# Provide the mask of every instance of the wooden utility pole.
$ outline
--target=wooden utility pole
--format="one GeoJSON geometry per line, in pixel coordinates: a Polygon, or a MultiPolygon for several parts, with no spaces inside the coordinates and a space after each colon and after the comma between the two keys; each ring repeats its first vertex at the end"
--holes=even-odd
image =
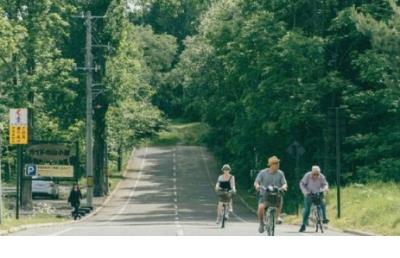
{"type": "Polygon", "coordinates": [[[1,173],[2,169],[2,129],[0,124],[0,226],[2,223],[3,208],[2,187],[2,180],[1,176],[2,172],[1,173]]]}
{"type": "Polygon", "coordinates": [[[341,214],[340,185],[341,164],[340,162],[340,118],[339,116],[340,108],[338,107],[335,108],[336,132],[336,175],[337,195],[337,218],[341,218],[341,214]]]}
{"type": "Polygon", "coordinates": [[[93,176],[94,176],[93,169],[93,97],[93,88],[96,84],[93,83],[93,73],[96,69],[93,64],[93,60],[92,49],[94,46],[92,43],[92,19],[98,19],[105,18],[105,16],[92,16],[90,11],[87,11],[84,16],[73,16],[76,18],[82,18],[85,20],[86,32],[85,57],[85,66],[77,69],[85,70],[86,76],[86,166],[87,188],[87,206],[92,207],[93,197],[93,187],[94,183],[93,176]]]}
{"type": "Polygon", "coordinates": [[[93,112],[92,103],[92,81],[93,71],[92,46],[92,35],[91,12],[87,11],[85,16],[86,34],[86,45],[85,60],[86,82],[86,165],[87,187],[87,205],[92,208],[93,190],[93,122],[92,118],[93,112]]]}

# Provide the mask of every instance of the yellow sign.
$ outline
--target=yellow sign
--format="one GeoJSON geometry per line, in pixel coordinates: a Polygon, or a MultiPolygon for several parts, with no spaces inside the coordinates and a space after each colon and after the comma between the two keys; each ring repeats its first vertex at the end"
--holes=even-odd
{"type": "Polygon", "coordinates": [[[37,175],[43,177],[73,177],[74,175],[74,170],[73,166],[63,165],[37,165],[37,175]]]}
{"type": "Polygon", "coordinates": [[[93,187],[94,184],[93,177],[89,176],[87,178],[87,186],[89,187],[93,187]]]}
{"type": "Polygon", "coordinates": [[[28,144],[28,110],[25,108],[21,108],[17,109],[10,109],[10,129],[9,131],[10,144],[28,144]]]}
{"type": "Polygon", "coordinates": [[[28,127],[26,126],[15,126],[11,125],[10,128],[9,133],[10,131],[10,144],[28,144],[28,127]]]}

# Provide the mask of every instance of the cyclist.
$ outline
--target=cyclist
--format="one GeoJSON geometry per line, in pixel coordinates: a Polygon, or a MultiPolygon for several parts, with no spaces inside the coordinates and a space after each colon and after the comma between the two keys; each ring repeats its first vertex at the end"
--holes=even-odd
{"type": "MultiPolygon", "coordinates": [[[[310,213],[312,203],[310,195],[312,193],[328,192],[329,188],[328,183],[325,177],[321,172],[320,166],[313,165],[311,171],[306,173],[300,182],[300,188],[304,196],[304,202],[303,221],[299,232],[305,232],[306,226],[310,213]]],[[[323,221],[324,224],[327,224],[329,221],[326,215],[326,208],[325,201],[324,198],[321,202],[323,221]]]]}
{"type": "MultiPolygon", "coordinates": [[[[224,164],[221,170],[224,173],[218,177],[217,183],[215,188],[217,192],[220,191],[225,191],[233,194],[236,193],[235,180],[234,176],[230,174],[231,170],[231,168],[228,164],[224,164]]],[[[219,201],[217,207],[217,218],[216,223],[219,224],[219,220],[222,212],[223,206],[223,202],[219,201]]],[[[232,200],[231,198],[229,205],[229,212],[233,212],[232,200]]],[[[226,216],[227,220],[229,218],[229,214],[227,214],[226,216]]]]}
{"type": "MultiPolygon", "coordinates": [[[[287,183],[285,177],[284,172],[279,169],[280,161],[276,156],[273,156],[268,159],[268,164],[269,168],[264,169],[259,172],[255,180],[254,185],[256,191],[260,191],[260,188],[263,187],[267,188],[269,186],[273,185],[279,188],[279,190],[287,190],[287,183]]],[[[265,204],[262,197],[261,192],[258,201],[258,210],[257,215],[258,213],[259,227],[259,233],[264,233],[264,220],[265,204]]],[[[280,215],[283,203],[283,199],[281,195],[279,207],[277,210],[277,215],[278,219],[277,220],[278,224],[282,223],[282,218],[281,220],[280,215]]]]}

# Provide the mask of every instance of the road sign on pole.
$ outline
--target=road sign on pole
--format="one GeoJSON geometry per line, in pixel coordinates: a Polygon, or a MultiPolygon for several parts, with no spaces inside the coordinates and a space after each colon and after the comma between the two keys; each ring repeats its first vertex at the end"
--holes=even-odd
{"type": "Polygon", "coordinates": [[[33,164],[29,164],[27,165],[26,166],[26,170],[25,168],[26,176],[34,177],[32,176],[37,176],[37,166],[33,164]]]}
{"type": "Polygon", "coordinates": [[[28,144],[28,113],[27,109],[21,109],[10,109],[10,131],[9,129],[10,135],[10,144],[15,145],[24,144],[28,144]]]}
{"type": "Polygon", "coordinates": [[[19,219],[19,210],[21,194],[21,180],[23,175],[22,160],[22,153],[23,155],[22,145],[28,144],[28,110],[25,108],[19,108],[15,109],[10,109],[10,131],[9,129],[10,135],[10,145],[18,145],[17,150],[17,184],[16,189],[17,187],[16,204],[16,219],[19,219]]]}
{"type": "Polygon", "coordinates": [[[2,172],[2,160],[1,162],[2,156],[2,126],[0,123],[0,226],[2,223],[3,205],[2,192],[2,180],[1,176],[2,172]]]}

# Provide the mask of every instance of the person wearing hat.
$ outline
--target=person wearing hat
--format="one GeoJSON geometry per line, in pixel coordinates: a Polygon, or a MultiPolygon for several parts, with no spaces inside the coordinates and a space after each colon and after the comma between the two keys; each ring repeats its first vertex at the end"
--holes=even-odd
{"type": "MultiPolygon", "coordinates": [[[[231,168],[228,164],[224,164],[221,170],[224,173],[218,177],[217,183],[215,187],[216,192],[223,190],[229,192],[233,194],[236,193],[235,181],[235,177],[234,176],[230,174],[231,170],[231,168]]],[[[223,207],[223,203],[219,200],[217,207],[217,220],[216,222],[218,225],[221,214],[223,207]]],[[[229,205],[229,212],[233,212],[232,200],[231,198],[229,205]]],[[[229,214],[227,214],[227,218],[229,218],[229,214]]]]}
{"type": "MultiPolygon", "coordinates": [[[[276,156],[273,156],[268,159],[268,166],[270,167],[264,169],[259,172],[255,180],[254,185],[256,191],[260,192],[261,187],[267,188],[269,186],[275,186],[279,188],[279,190],[287,190],[287,182],[285,178],[284,172],[279,169],[280,161],[276,156]]],[[[260,193],[258,201],[258,212],[257,212],[259,223],[259,233],[264,233],[264,216],[265,206],[264,201],[260,193]]],[[[280,217],[283,202],[281,197],[279,208],[277,210],[277,215],[278,219],[277,220],[278,224],[282,223],[282,219],[280,217]]]]}
{"type": "MultiPolygon", "coordinates": [[[[329,190],[329,186],[327,181],[325,177],[321,172],[320,166],[314,165],[311,171],[306,173],[300,182],[300,188],[304,196],[304,202],[303,221],[299,232],[303,232],[306,230],[306,226],[310,213],[312,202],[310,194],[313,193],[320,193],[320,192],[324,193],[329,190]]],[[[323,198],[321,204],[322,209],[323,223],[326,224],[330,221],[327,218],[325,201],[323,198]]]]}

